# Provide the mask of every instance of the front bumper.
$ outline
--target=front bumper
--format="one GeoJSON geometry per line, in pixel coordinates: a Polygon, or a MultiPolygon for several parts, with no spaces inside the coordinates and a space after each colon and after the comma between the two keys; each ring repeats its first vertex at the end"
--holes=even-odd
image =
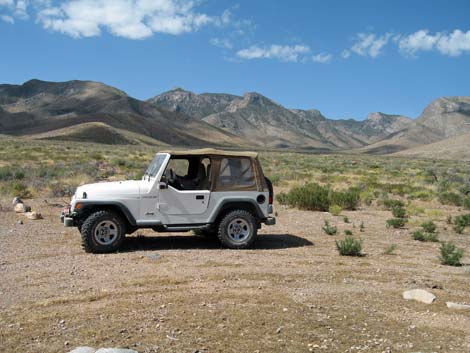
{"type": "Polygon", "coordinates": [[[61,222],[66,227],[73,227],[75,224],[74,218],[72,212],[71,214],[70,206],[66,207],[62,210],[60,218],[61,222]]]}

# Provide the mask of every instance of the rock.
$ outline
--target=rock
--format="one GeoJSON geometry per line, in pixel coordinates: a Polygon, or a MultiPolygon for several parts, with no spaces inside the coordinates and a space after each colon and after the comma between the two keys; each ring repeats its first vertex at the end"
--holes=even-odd
{"type": "Polygon", "coordinates": [[[69,352],[70,353],[95,353],[96,349],[91,347],[85,346],[80,346],[82,347],[78,347],[69,352]]]}
{"type": "Polygon", "coordinates": [[[23,202],[19,197],[15,197],[12,202],[12,206],[15,206],[20,203],[22,204],[23,202]]]}
{"type": "Polygon", "coordinates": [[[22,203],[17,203],[14,207],[14,211],[17,213],[23,213],[28,212],[26,211],[28,206],[27,206],[22,203]]]}
{"type": "Polygon", "coordinates": [[[147,258],[151,260],[159,260],[161,257],[161,255],[157,253],[153,254],[146,255],[147,258]]]}
{"type": "Polygon", "coordinates": [[[470,310],[470,305],[466,304],[463,304],[451,302],[446,302],[447,307],[452,309],[463,310],[470,310]]]}
{"type": "Polygon", "coordinates": [[[130,349],[112,348],[100,348],[94,353],[138,353],[137,351],[130,349]]]}
{"type": "Polygon", "coordinates": [[[403,298],[407,300],[414,300],[428,304],[431,304],[436,298],[433,294],[425,290],[421,289],[412,289],[414,290],[410,290],[403,292],[403,298]]]}
{"type": "Polygon", "coordinates": [[[20,220],[16,223],[19,225],[23,225],[23,221],[21,220],[20,220]]]}
{"type": "Polygon", "coordinates": [[[43,218],[41,214],[37,212],[33,212],[35,211],[31,212],[27,212],[26,215],[27,218],[32,220],[36,220],[41,219],[43,218]]]}

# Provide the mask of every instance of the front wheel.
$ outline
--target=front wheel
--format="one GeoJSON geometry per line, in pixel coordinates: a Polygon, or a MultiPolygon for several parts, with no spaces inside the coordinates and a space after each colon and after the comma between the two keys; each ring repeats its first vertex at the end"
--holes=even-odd
{"type": "Polygon", "coordinates": [[[125,225],[119,216],[110,211],[102,210],[92,214],[86,219],[81,227],[82,246],[86,252],[93,253],[105,253],[117,251],[125,237],[125,225]]]}
{"type": "Polygon", "coordinates": [[[256,239],[257,235],[257,224],[255,218],[250,212],[243,210],[235,210],[228,213],[220,222],[218,230],[218,237],[223,246],[233,249],[244,249],[250,247],[256,239]]]}

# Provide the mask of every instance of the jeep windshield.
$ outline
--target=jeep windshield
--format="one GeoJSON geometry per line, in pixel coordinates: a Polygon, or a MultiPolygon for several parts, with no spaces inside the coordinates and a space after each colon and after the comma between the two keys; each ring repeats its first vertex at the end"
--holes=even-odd
{"type": "Polygon", "coordinates": [[[160,169],[165,160],[166,156],[165,154],[157,154],[148,167],[145,173],[144,172],[144,176],[155,177],[160,169]]]}

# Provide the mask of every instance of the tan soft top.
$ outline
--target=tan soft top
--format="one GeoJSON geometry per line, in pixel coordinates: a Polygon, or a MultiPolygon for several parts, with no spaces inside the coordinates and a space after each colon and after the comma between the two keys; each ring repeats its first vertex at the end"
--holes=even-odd
{"type": "Polygon", "coordinates": [[[209,148],[205,148],[203,149],[181,150],[164,150],[159,153],[167,153],[173,155],[179,156],[184,155],[210,155],[231,156],[245,157],[254,158],[258,158],[258,152],[244,151],[233,151],[221,150],[209,148]]]}

